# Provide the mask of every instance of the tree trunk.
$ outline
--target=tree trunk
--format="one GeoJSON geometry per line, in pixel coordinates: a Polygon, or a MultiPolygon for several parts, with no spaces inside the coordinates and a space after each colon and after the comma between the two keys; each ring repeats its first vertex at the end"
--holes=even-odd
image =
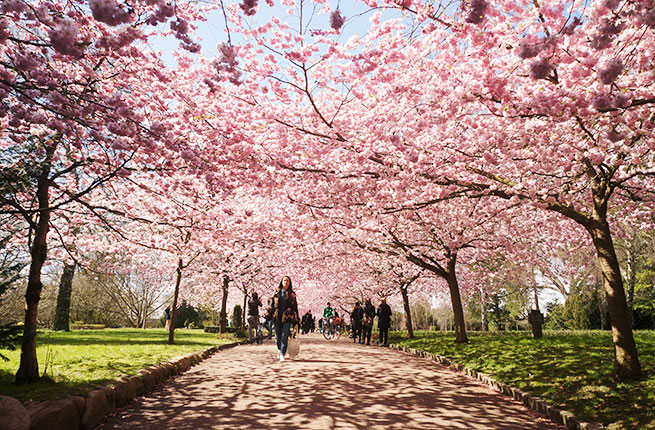
{"type": "Polygon", "coordinates": [[[227,314],[226,310],[228,294],[229,280],[229,276],[223,276],[222,297],[222,301],[220,315],[220,333],[226,332],[227,328],[227,314]]]}
{"type": "Polygon", "coordinates": [[[535,282],[533,285],[534,298],[535,304],[535,309],[531,310],[528,315],[528,321],[532,331],[534,339],[539,339],[543,337],[543,326],[544,318],[543,314],[539,311],[538,290],[535,282]]]}
{"type": "Polygon", "coordinates": [[[465,324],[464,313],[457,279],[455,271],[455,262],[453,258],[449,263],[449,271],[447,281],[450,292],[452,306],[454,319],[455,341],[457,343],[467,343],[468,341],[465,324]]]}
{"type": "Polygon", "coordinates": [[[56,143],[46,147],[46,155],[43,163],[43,167],[38,179],[36,194],[39,206],[39,212],[30,253],[31,257],[27,288],[25,295],[26,303],[24,326],[19,369],[16,374],[16,384],[22,384],[33,382],[39,378],[38,363],[36,351],[36,339],[38,308],[42,289],[41,272],[47,257],[47,236],[49,229],[50,212],[49,203],[49,195],[51,162],[57,145],[56,143]]]}
{"type": "Polygon", "coordinates": [[[179,289],[181,281],[182,276],[183,264],[183,259],[180,257],[178,261],[178,266],[176,270],[176,283],[174,293],[173,304],[170,313],[169,333],[168,340],[168,344],[174,344],[174,336],[175,324],[177,312],[177,304],[179,293],[179,289]]]}
{"type": "Polygon", "coordinates": [[[636,282],[636,254],[634,242],[634,238],[630,245],[630,249],[628,250],[629,272],[628,283],[627,300],[627,304],[630,316],[631,324],[634,322],[633,315],[633,311],[634,293],[636,282]]]}
{"type": "Polygon", "coordinates": [[[58,291],[56,311],[54,321],[54,330],[70,331],[70,327],[69,323],[70,317],[70,308],[72,289],[72,282],[74,275],[76,264],[65,264],[63,272],[61,277],[58,291]]]}
{"type": "Polygon", "coordinates": [[[406,328],[408,333],[408,337],[413,340],[414,334],[413,329],[411,312],[408,295],[407,288],[401,285],[400,289],[403,301],[405,316],[406,328]]]}
{"type": "Polygon", "coordinates": [[[612,328],[613,341],[615,349],[614,371],[618,381],[624,381],[640,379],[642,375],[641,367],[638,358],[638,354],[632,331],[632,325],[619,265],[606,216],[601,216],[596,210],[594,224],[587,227],[592,237],[603,279],[612,328]]]}
{"type": "Polygon", "coordinates": [[[486,294],[484,290],[485,289],[481,289],[480,294],[481,302],[480,306],[481,312],[481,327],[482,331],[487,332],[488,330],[488,323],[486,305],[486,294]]]}
{"type": "Polygon", "coordinates": [[[246,328],[246,310],[248,294],[244,289],[243,309],[242,316],[242,327],[246,328]]]}

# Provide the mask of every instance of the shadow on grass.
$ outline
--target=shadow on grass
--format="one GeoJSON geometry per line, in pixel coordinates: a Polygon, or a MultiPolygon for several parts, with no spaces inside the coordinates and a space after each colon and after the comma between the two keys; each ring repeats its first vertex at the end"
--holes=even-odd
{"type": "Polygon", "coordinates": [[[613,365],[614,351],[610,332],[592,331],[572,333],[547,333],[544,338],[537,340],[526,334],[499,334],[469,333],[469,344],[455,344],[453,333],[419,332],[416,339],[406,339],[395,332],[392,338],[393,342],[445,356],[456,362],[489,374],[499,380],[548,400],[558,407],[569,410],[584,420],[601,422],[605,424],[615,423],[620,428],[655,428],[655,337],[652,332],[636,332],[636,339],[644,372],[648,375],[644,380],[632,383],[617,384],[613,378],[613,365]]]}
{"type": "Polygon", "coordinates": [[[47,374],[52,376],[53,382],[39,382],[23,386],[13,385],[14,377],[19,361],[19,351],[10,351],[10,362],[0,362],[0,393],[16,397],[22,400],[42,400],[56,398],[71,394],[84,394],[98,385],[102,385],[123,375],[131,375],[148,366],[169,360],[174,357],[205,349],[211,346],[236,341],[234,338],[219,338],[214,334],[206,334],[199,330],[176,330],[176,341],[174,345],[167,345],[168,333],[164,330],[118,329],[63,332],[39,332],[37,336],[39,367],[41,372],[48,366],[47,374]]]}
{"type": "Polygon", "coordinates": [[[106,378],[90,380],[83,382],[51,381],[41,381],[26,385],[14,385],[15,374],[4,370],[0,370],[0,392],[4,395],[15,397],[22,401],[27,401],[32,400],[37,401],[54,399],[72,395],[84,395],[95,388],[99,386],[107,384],[111,379],[106,378]]]}

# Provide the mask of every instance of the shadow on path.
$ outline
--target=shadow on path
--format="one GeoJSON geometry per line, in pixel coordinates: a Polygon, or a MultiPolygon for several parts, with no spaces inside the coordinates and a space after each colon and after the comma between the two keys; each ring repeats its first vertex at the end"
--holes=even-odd
{"type": "Polygon", "coordinates": [[[556,429],[560,427],[517,402],[496,392],[474,380],[432,362],[386,349],[357,345],[344,340],[330,343],[316,336],[302,337],[300,355],[294,360],[279,362],[273,344],[242,346],[219,353],[152,393],[117,411],[100,429],[129,428],[151,429],[288,428],[343,429],[367,428],[372,429],[407,428],[436,429],[556,429]]]}

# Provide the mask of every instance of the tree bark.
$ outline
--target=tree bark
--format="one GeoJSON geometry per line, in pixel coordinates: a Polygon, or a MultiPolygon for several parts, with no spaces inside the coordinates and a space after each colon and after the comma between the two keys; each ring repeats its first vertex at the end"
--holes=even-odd
{"type": "Polygon", "coordinates": [[[183,264],[183,259],[180,257],[178,261],[178,266],[176,270],[176,283],[175,287],[173,301],[173,305],[170,314],[169,333],[168,340],[168,344],[174,344],[174,336],[175,324],[177,312],[177,305],[179,293],[179,289],[181,281],[182,276],[183,264]]]}
{"type": "Polygon", "coordinates": [[[408,295],[407,289],[405,286],[401,286],[400,289],[403,301],[405,316],[406,328],[408,333],[408,337],[413,340],[414,334],[413,329],[411,312],[408,295]]]}
{"type": "Polygon", "coordinates": [[[466,331],[463,308],[460,293],[456,276],[456,268],[457,256],[456,252],[449,251],[449,258],[446,270],[440,265],[432,260],[432,262],[428,262],[416,256],[411,254],[407,256],[408,261],[428,270],[446,280],[449,287],[454,317],[454,325],[456,337],[456,343],[464,343],[468,342],[466,331]]]}
{"type": "Polygon", "coordinates": [[[243,309],[242,316],[242,327],[246,328],[246,310],[248,294],[244,289],[243,309]]]}
{"type": "Polygon", "coordinates": [[[70,331],[70,326],[69,322],[70,318],[70,308],[72,289],[72,283],[76,266],[74,262],[73,264],[65,264],[63,272],[61,277],[58,291],[56,311],[54,321],[54,330],[70,331]]]}
{"type": "Polygon", "coordinates": [[[488,330],[488,324],[486,306],[486,294],[483,288],[480,291],[481,304],[480,302],[481,316],[481,327],[482,331],[487,332],[488,330]]]}
{"type": "Polygon", "coordinates": [[[632,331],[632,323],[630,314],[627,304],[626,297],[619,265],[611,235],[610,229],[605,217],[595,211],[594,224],[586,227],[592,237],[603,279],[612,328],[613,341],[615,349],[614,369],[617,380],[624,381],[640,379],[643,375],[638,358],[638,354],[632,331]]]}
{"type": "Polygon", "coordinates": [[[465,324],[464,313],[457,279],[455,271],[455,264],[454,258],[449,261],[449,271],[447,281],[450,293],[454,318],[455,340],[456,343],[467,343],[468,341],[465,324]]]}
{"type": "Polygon", "coordinates": [[[26,304],[24,327],[19,368],[16,374],[16,384],[22,384],[33,382],[39,378],[38,363],[36,352],[36,339],[38,308],[42,289],[41,272],[47,257],[47,236],[49,229],[50,212],[49,203],[50,172],[52,160],[57,144],[55,143],[46,147],[46,153],[42,168],[37,183],[36,195],[39,207],[38,216],[30,253],[31,257],[27,289],[25,294],[26,304]]]}
{"type": "Polygon", "coordinates": [[[639,240],[635,238],[630,244],[628,251],[629,276],[628,279],[627,304],[630,315],[631,323],[634,323],[633,312],[634,293],[636,282],[636,253],[634,241],[639,240]]]}
{"type": "Polygon", "coordinates": [[[227,328],[227,310],[226,310],[228,295],[229,279],[228,275],[223,277],[222,296],[222,301],[220,315],[220,333],[226,332],[227,328]]]}

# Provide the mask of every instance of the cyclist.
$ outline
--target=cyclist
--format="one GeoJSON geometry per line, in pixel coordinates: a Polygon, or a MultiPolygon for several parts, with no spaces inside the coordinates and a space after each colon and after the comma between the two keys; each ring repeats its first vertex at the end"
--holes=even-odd
{"type": "Polygon", "coordinates": [[[333,308],[331,306],[330,302],[328,302],[326,307],[324,308],[323,315],[325,322],[331,325],[332,324],[332,320],[334,316],[335,312],[333,308]]]}

